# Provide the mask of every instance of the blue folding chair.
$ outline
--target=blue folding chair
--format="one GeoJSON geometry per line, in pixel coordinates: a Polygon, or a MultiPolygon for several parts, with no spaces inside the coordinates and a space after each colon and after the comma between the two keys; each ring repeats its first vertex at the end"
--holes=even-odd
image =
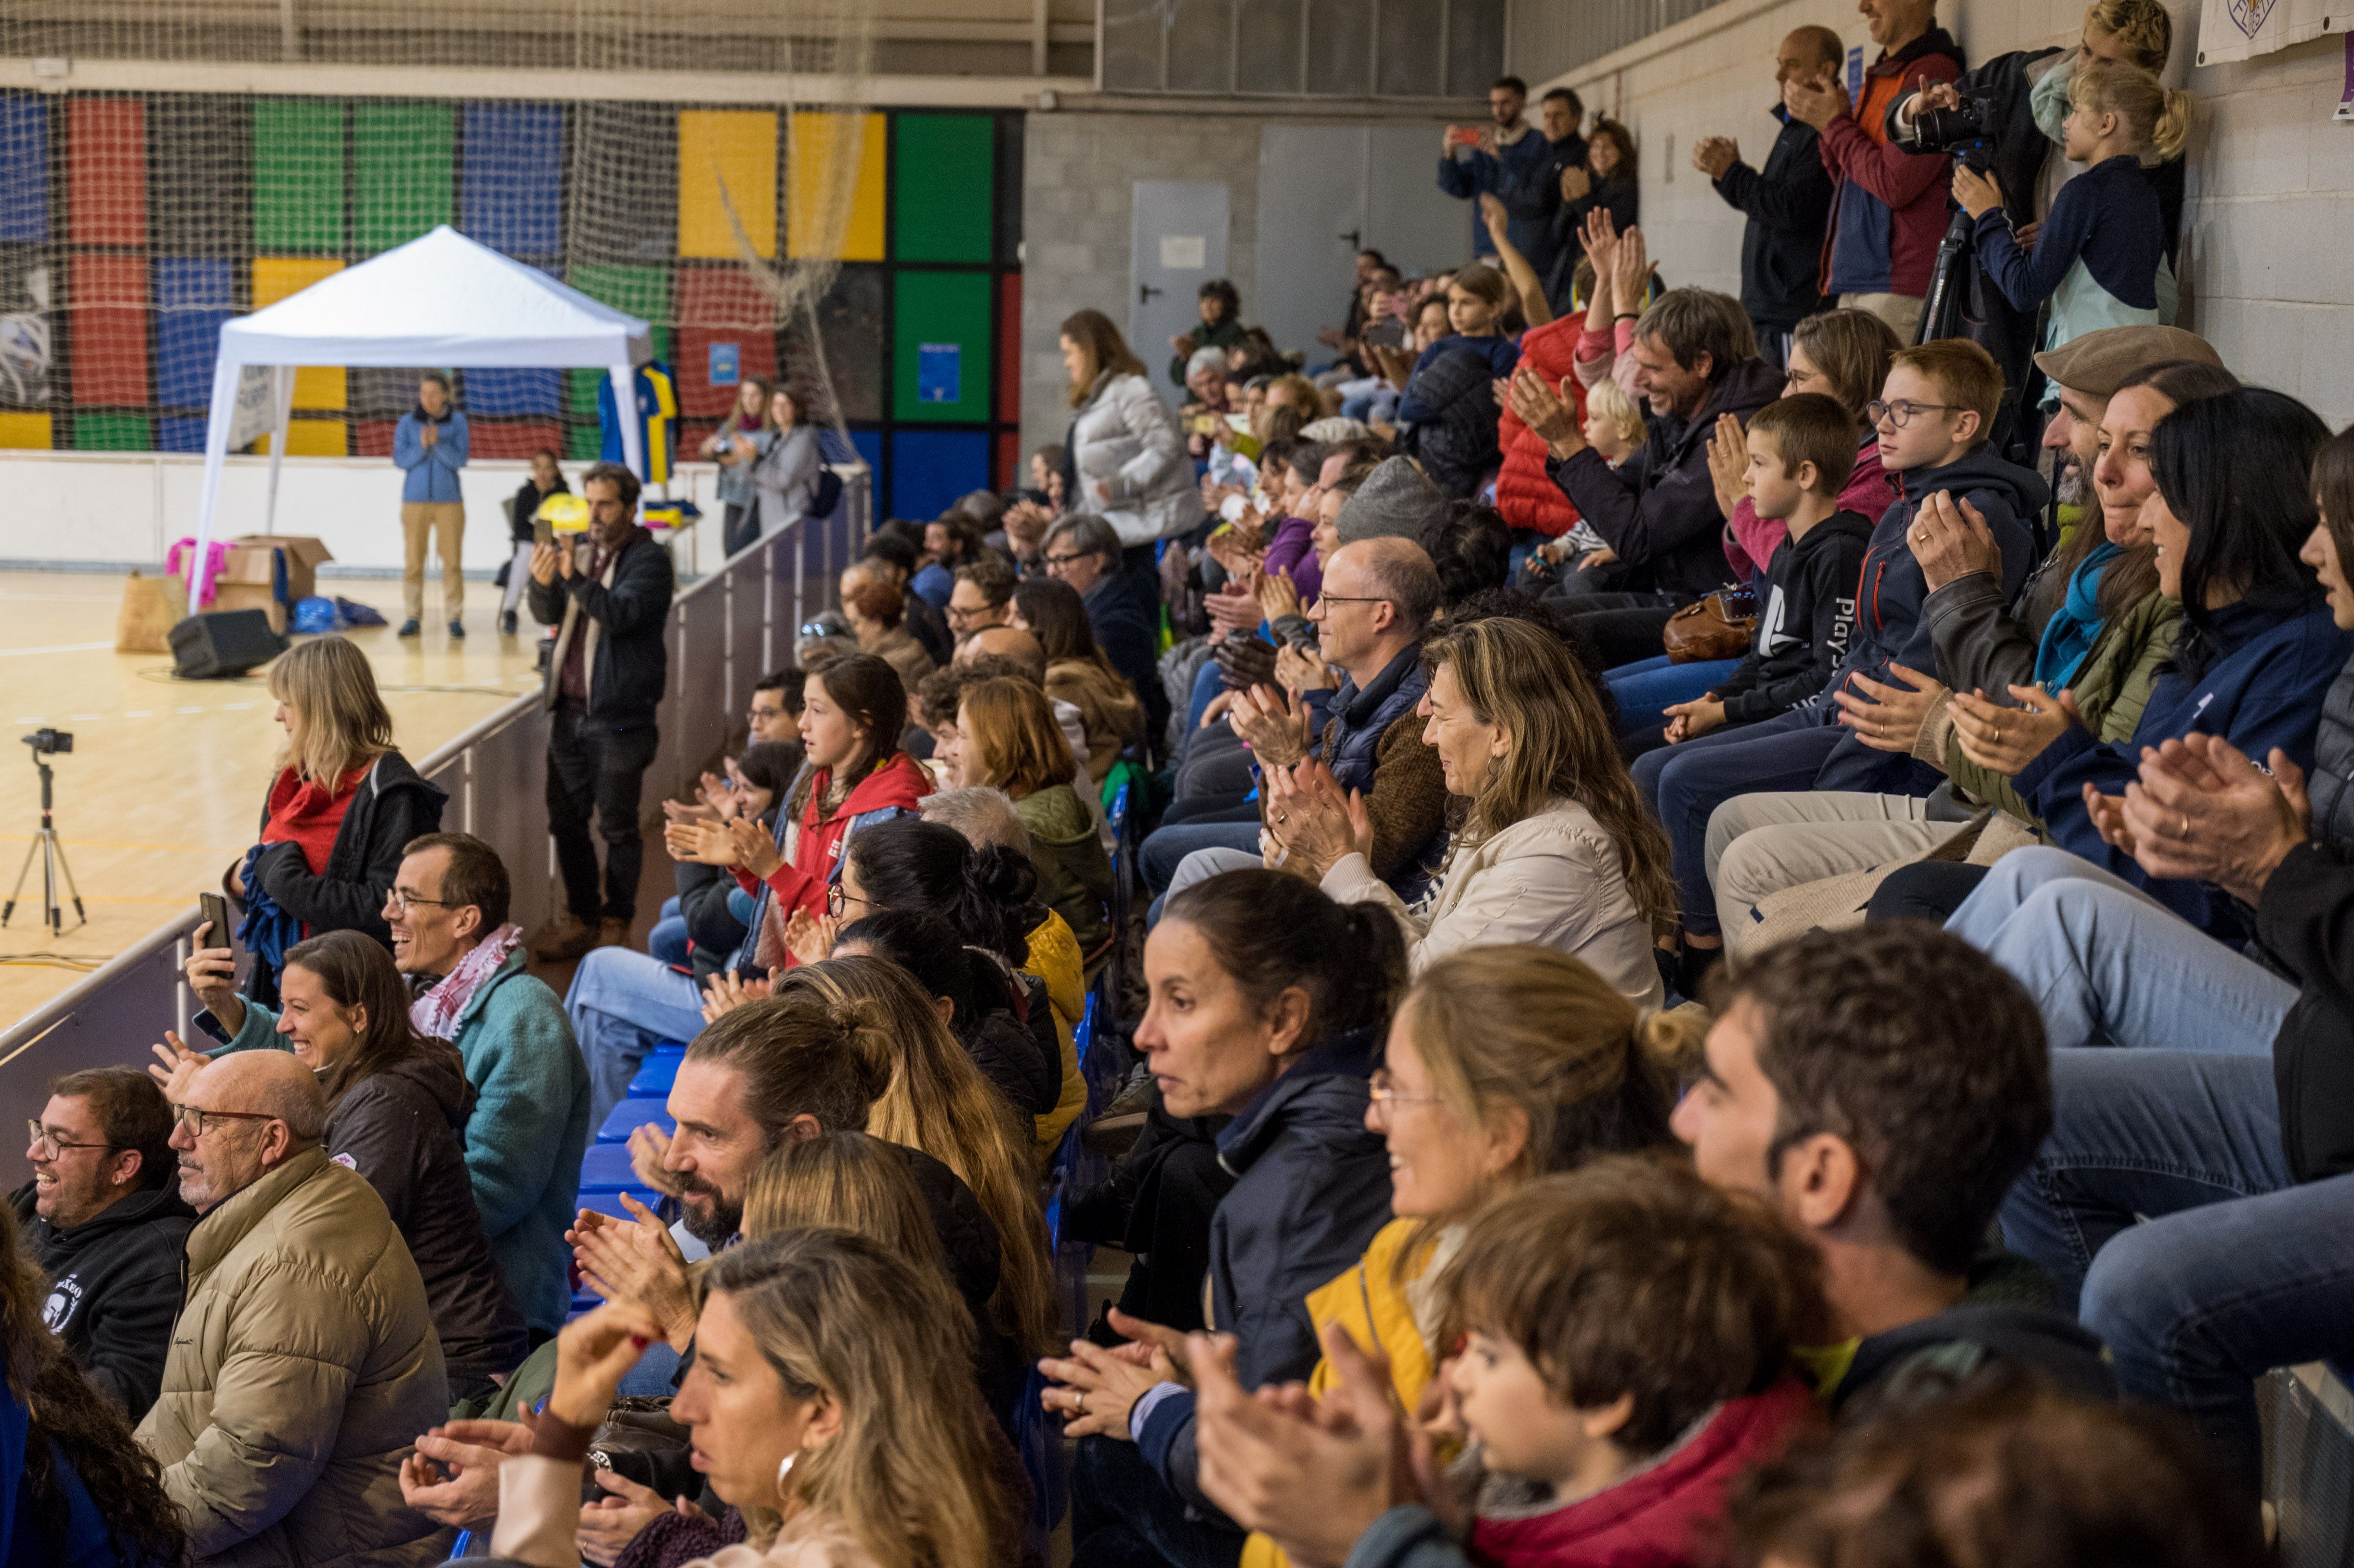
{"type": "Polygon", "coordinates": [[[628,1093],[631,1097],[667,1098],[685,1051],[685,1045],[671,1042],[663,1042],[656,1045],[645,1057],[628,1086],[628,1093]]]}
{"type": "Polygon", "coordinates": [[[596,1142],[602,1144],[625,1144],[629,1137],[639,1126],[650,1123],[659,1125],[666,1135],[675,1130],[675,1122],[667,1113],[665,1098],[631,1097],[616,1105],[596,1134],[596,1142]]]}

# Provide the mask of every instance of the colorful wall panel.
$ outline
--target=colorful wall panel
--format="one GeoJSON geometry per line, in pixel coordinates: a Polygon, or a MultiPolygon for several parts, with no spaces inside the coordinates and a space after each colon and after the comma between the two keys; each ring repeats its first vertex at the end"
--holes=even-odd
{"type": "MultiPolygon", "coordinates": [[[[444,223],[652,323],[656,352],[675,373],[688,444],[727,410],[745,377],[783,374],[808,396],[829,387],[854,448],[874,466],[885,514],[927,515],[1017,461],[1021,123],[1018,113],[808,111],[785,116],[771,108],[156,93],[0,93],[0,445],[200,450],[221,324],[444,223]],[[825,258],[843,263],[816,309],[822,376],[801,318],[779,320],[771,291],[745,269],[737,223],[758,257],[825,258]]],[[[456,387],[483,457],[520,457],[551,445],[574,461],[596,455],[599,371],[522,367],[460,373],[456,387]]],[[[383,457],[423,367],[302,368],[290,451],[383,457]]]]}

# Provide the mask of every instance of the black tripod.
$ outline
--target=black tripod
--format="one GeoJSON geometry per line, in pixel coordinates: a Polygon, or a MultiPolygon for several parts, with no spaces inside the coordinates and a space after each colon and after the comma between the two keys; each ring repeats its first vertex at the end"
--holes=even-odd
{"type": "Polygon", "coordinates": [[[40,827],[28,849],[16,882],[5,906],[0,907],[0,927],[6,927],[21,896],[37,853],[41,859],[43,873],[43,900],[45,922],[53,936],[62,933],[62,910],[58,895],[60,883],[72,902],[78,925],[86,924],[86,914],[53,821],[53,770],[37,748],[34,757],[41,786],[40,827]]]}

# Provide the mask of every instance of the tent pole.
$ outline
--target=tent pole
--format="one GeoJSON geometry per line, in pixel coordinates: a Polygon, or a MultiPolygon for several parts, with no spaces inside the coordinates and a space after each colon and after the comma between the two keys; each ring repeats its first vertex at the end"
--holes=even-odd
{"type": "Polygon", "coordinates": [[[624,464],[634,473],[642,477],[647,467],[641,424],[635,412],[634,366],[618,364],[609,368],[609,376],[615,396],[615,406],[621,427],[620,433],[624,464]]]}
{"type": "Polygon", "coordinates": [[[275,535],[275,515],[282,461],[291,434],[291,415],[296,373],[295,367],[289,366],[274,366],[274,413],[265,520],[265,533],[275,535]]]}
{"type": "Polygon", "coordinates": [[[200,608],[199,597],[205,561],[213,535],[217,496],[243,365],[224,350],[217,358],[206,440],[204,473],[195,535],[195,548],[188,563],[188,611],[194,615],[200,608]]]}

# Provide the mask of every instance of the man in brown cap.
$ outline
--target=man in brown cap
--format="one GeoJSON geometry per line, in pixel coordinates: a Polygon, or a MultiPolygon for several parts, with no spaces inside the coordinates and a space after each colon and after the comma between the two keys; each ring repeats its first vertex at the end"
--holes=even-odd
{"type": "MultiPolygon", "coordinates": [[[[1787,889],[1914,856],[1945,841],[1973,811],[1952,799],[1949,785],[1924,799],[1820,791],[1755,793],[1735,797],[1715,810],[1706,832],[1706,861],[1728,951],[1743,953],[1777,928],[1757,911],[1760,902],[1787,889]]],[[[2171,326],[2137,325],[2094,331],[2034,357],[2059,394],[2041,445],[2059,456],[2058,495],[2064,505],[2091,503],[2090,478],[2109,400],[2128,377],[2157,366],[2188,361],[2221,368],[2220,355],[2198,335],[2171,326]]],[[[1920,611],[1940,651],[1988,643],[2010,620],[1996,572],[1999,556],[1987,528],[1961,512],[1924,509],[1908,540],[1931,591],[1920,611]]],[[[1942,698],[1923,724],[1914,754],[1944,757],[1952,723],[1942,698]]],[[[2015,626],[2031,659],[2034,639],[2015,626]]],[[[1985,689],[1999,692],[2004,680],[1988,678],[1985,689]]],[[[2096,508],[2084,525],[2100,526],[2096,508]]]]}

